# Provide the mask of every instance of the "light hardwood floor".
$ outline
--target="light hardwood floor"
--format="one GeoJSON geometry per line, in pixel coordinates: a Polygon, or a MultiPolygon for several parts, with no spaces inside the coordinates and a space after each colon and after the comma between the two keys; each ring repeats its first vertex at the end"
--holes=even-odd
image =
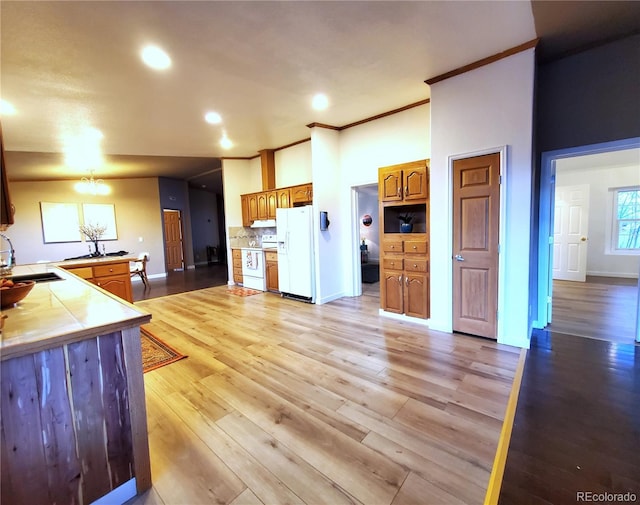
{"type": "Polygon", "coordinates": [[[225,285],[135,303],[153,313],[150,330],[190,357],[146,374],[145,380],[153,488],[132,504],[321,504],[359,503],[376,505],[425,504],[479,504],[483,499],[520,350],[482,339],[429,331],[424,326],[380,317],[377,296],[346,298],[324,305],[310,305],[266,293],[243,298],[229,293],[225,285]]]}
{"type": "Polygon", "coordinates": [[[553,302],[552,322],[546,329],[560,333],[578,335],[620,343],[633,344],[635,337],[635,329],[638,289],[638,279],[631,279],[588,276],[586,282],[578,282],[553,280],[553,302]]]}

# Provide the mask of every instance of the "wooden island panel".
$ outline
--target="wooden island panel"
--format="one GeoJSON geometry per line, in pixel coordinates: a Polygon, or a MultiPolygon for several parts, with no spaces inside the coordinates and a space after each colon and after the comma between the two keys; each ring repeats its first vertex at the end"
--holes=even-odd
{"type": "Polygon", "coordinates": [[[139,325],[149,321],[152,315],[57,267],[33,265],[16,269],[16,275],[54,269],[62,280],[36,284],[30,294],[15,307],[4,309],[5,322],[0,343],[0,404],[1,412],[0,435],[0,502],[15,504],[54,503],[89,504],[118,488],[118,492],[128,497],[142,493],[151,486],[145,399],[139,325]]]}

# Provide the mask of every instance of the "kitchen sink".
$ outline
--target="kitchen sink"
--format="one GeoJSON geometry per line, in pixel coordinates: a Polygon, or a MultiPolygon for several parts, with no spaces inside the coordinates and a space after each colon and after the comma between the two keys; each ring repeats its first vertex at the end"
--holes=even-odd
{"type": "Polygon", "coordinates": [[[45,282],[61,280],[63,279],[54,272],[44,272],[40,273],[34,273],[19,275],[8,276],[15,283],[28,281],[45,282]]]}

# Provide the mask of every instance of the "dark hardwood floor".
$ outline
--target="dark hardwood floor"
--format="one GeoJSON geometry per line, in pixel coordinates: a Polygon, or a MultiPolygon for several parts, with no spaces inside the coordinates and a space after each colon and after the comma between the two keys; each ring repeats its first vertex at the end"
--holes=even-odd
{"type": "Polygon", "coordinates": [[[227,264],[212,264],[210,265],[198,266],[194,269],[190,269],[183,271],[170,271],[166,277],[161,278],[149,279],[149,287],[145,287],[142,282],[132,282],[132,286],[134,302],[144,300],[211,287],[227,284],[228,277],[227,264]]]}
{"type": "MultiPolygon", "coordinates": [[[[640,500],[640,347],[632,344],[621,344],[538,330],[532,338],[531,348],[528,352],[505,469],[499,503],[503,505],[550,504],[564,504],[580,502],[578,493],[634,493],[635,500],[640,500]]],[[[610,503],[615,500],[610,496],[599,502],[610,503]]]]}

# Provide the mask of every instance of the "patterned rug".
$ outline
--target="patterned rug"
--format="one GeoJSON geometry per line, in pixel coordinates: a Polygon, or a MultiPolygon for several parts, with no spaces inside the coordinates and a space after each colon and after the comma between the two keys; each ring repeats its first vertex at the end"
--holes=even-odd
{"type": "Polygon", "coordinates": [[[164,342],[143,326],[141,326],[141,338],[142,350],[143,372],[145,373],[177,361],[186,357],[164,342]]]}
{"type": "Polygon", "coordinates": [[[228,286],[228,291],[233,294],[240,296],[249,296],[261,293],[263,293],[263,291],[242,287],[236,286],[230,286],[229,288],[228,286]]]}

